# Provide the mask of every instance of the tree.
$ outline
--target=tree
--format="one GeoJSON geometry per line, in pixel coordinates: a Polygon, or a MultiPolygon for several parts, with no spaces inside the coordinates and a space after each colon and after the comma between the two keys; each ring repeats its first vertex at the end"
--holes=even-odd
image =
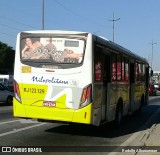
{"type": "Polygon", "coordinates": [[[14,66],[15,50],[11,47],[4,43],[0,42],[0,74],[5,74],[12,73],[13,75],[14,66]]]}

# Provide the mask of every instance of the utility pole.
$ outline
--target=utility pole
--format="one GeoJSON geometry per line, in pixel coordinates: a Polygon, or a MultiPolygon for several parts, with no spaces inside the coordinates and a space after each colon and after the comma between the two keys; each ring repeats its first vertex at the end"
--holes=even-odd
{"type": "Polygon", "coordinates": [[[152,69],[153,57],[153,46],[158,43],[153,42],[153,39],[151,43],[148,43],[152,45],[152,49],[151,62],[151,69],[152,69]]]}
{"type": "Polygon", "coordinates": [[[44,0],[42,0],[42,30],[44,30],[44,0]]]}
{"type": "Polygon", "coordinates": [[[119,20],[121,19],[119,18],[115,19],[114,16],[114,12],[113,15],[113,19],[111,20],[112,19],[108,20],[113,22],[113,43],[114,41],[114,26],[115,28],[114,23],[119,20]]]}

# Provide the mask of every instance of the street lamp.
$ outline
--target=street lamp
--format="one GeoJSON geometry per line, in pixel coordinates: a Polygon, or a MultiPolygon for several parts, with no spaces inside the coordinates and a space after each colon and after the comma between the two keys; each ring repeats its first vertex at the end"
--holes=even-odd
{"type": "Polygon", "coordinates": [[[42,0],[42,30],[44,30],[44,0],[42,0]]]}
{"type": "Polygon", "coordinates": [[[113,19],[108,21],[112,21],[113,23],[113,43],[114,41],[114,25],[115,21],[121,20],[119,19],[121,18],[114,19],[114,12],[113,15],[113,19]]]}
{"type": "Polygon", "coordinates": [[[151,62],[151,69],[154,69],[152,68],[153,58],[153,46],[158,43],[154,43],[152,39],[152,43],[148,43],[152,45],[152,49],[151,62]]]}

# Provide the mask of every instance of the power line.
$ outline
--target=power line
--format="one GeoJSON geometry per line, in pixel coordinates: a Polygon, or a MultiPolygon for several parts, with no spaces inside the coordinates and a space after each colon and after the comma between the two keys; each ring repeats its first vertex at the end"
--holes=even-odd
{"type": "Polygon", "coordinates": [[[10,18],[4,17],[0,15],[0,18],[11,21],[18,24],[29,27],[34,28],[38,29],[36,28],[38,27],[34,27],[30,25],[22,23],[18,21],[14,20],[10,18]]]}
{"type": "Polygon", "coordinates": [[[84,20],[86,20],[86,21],[99,26],[103,27],[107,27],[107,26],[99,24],[83,16],[82,16],[76,12],[75,12],[67,7],[65,6],[61,3],[56,0],[53,1],[55,2],[62,7],[73,14],[74,15],[84,20]]]}
{"type": "Polygon", "coordinates": [[[18,29],[14,27],[12,27],[8,25],[4,24],[0,24],[1,26],[8,27],[8,28],[20,31],[22,31],[22,29],[18,29]]]}
{"type": "Polygon", "coordinates": [[[7,33],[1,32],[0,33],[2,34],[10,36],[15,38],[15,35],[7,33]]]}

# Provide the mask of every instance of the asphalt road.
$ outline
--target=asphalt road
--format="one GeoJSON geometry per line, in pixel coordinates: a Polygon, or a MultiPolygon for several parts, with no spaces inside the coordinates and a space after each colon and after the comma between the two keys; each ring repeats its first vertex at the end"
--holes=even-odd
{"type": "Polygon", "coordinates": [[[133,115],[127,116],[125,117],[121,126],[117,127],[112,123],[109,123],[100,127],[96,127],[83,125],[77,126],[71,126],[67,124],[49,123],[40,123],[35,120],[27,120],[18,118],[14,118],[12,112],[12,106],[0,105],[0,146],[15,146],[19,147],[32,146],[36,147],[53,146],[46,149],[53,151],[58,146],[60,146],[60,152],[65,152],[66,147],[70,146],[70,152],[76,148],[78,152],[79,151],[83,150],[85,146],[90,146],[85,148],[87,152],[105,152],[101,146],[113,146],[115,150],[115,148],[121,145],[126,145],[128,141],[134,139],[136,133],[144,130],[151,127],[155,123],[160,120],[153,116],[160,107],[160,95],[155,97],[150,97],[150,105],[144,107],[141,113],[136,113],[133,115]]]}

